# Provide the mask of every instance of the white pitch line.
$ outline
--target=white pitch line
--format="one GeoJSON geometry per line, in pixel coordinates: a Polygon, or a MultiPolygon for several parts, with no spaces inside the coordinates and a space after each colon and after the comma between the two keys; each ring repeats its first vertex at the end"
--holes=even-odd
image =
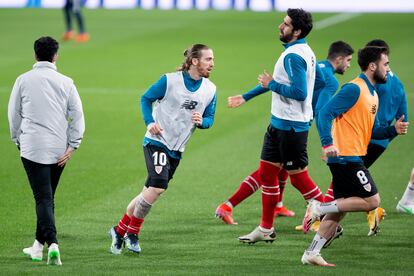
{"type": "Polygon", "coordinates": [[[347,21],[353,18],[357,17],[361,15],[361,13],[341,13],[324,19],[319,21],[314,24],[314,28],[317,30],[319,30],[338,24],[342,22],[347,21]]]}

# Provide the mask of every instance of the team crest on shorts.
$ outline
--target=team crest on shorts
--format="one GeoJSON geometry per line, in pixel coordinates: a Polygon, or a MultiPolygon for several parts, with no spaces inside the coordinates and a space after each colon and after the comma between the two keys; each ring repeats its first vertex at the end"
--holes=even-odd
{"type": "Polygon", "coordinates": [[[368,192],[371,192],[371,184],[369,183],[364,185],[363,184],[364,189],[368,192]]]}
{"type": "Polygon", "coordinates": [[[155,166],[155,171],[158,175],[159,174],[162,172],[163,168],[163,166],[155,166]]]}

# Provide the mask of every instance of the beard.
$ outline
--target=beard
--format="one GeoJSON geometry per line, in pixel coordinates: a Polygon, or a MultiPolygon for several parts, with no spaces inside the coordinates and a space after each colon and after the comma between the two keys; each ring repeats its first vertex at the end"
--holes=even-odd
{"type": "Polygon", "coordinates": [[[387,79],[386,75],[384,76],[381,75],[378,71],[377,69],[374,73],[373,78],[376,82],[376,83],[381,84],[382,84],[386,83],[387,79]]]}
{"type": "Polygon", "coordinates": [[[280,35],[280,40],[285,43],[287,43],[292,40],[293,36],[293,32],[286,34],[281,33],[283,34],[280,35]]]}
{"type": "Polygon", "coordinates": [[[199,65],[197,69],[200,76],[205,78],[209,78],[211,69],[210,72],[207,68],[203,69],[202,69],[199,65]]]}
{"type": "Polygon", "coordinates": [[[337,68],[335,71],[335,73],[342,75],[344,74],[345,70],[344,68],[337,68]]]}

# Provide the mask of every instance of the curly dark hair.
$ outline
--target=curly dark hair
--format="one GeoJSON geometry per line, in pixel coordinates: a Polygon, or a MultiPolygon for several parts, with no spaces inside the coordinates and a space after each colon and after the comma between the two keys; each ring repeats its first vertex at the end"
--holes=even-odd
{"type": "Polygon", "coordinates": [[[313,27],[312,19],[312,15],[308,12],[302,9],[293,9],[289,8],[287,11],[287,15],[291,18],[293,27],[293,30],[301,30],[300,36],[297,38],[300,39],[305,37],[309,34],[313,27]]]}
{"type": "Polygon", "coordinates": [[[369,41],[366,45],[366,46],[379,47],[385,48],[387,49],[387,53],[389,56],[390,52],[389,46],[384,40],[380,39],[376,39],[369,41]]]}
{"type": "Polygon", "coordinates": [[[386,54],[388,53],[387,48],[383,47],[373,46],[368,46],[358,51],[358,63],[362,71],[366,71],[370,63],[376,63],[381,59],[381,55],[384,54],[388,55],[386,54]]]}

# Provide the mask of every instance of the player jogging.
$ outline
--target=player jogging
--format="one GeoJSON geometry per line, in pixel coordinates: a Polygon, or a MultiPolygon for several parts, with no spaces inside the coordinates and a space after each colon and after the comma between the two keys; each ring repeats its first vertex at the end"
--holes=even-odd
{"type": "MultiPolygon", "coordinates": [[[[314,117],[316,117],[319,110],[324,105],[331,99],[339,87],[339,83],[335,76],[335,73],[342,74],[350,67],[350,63],[352,59],[353,49],[348,43],[341,41],[335,41],[329,47],[327,60],[319,61],[318,66],[324,77],[325,85],[318,85],[318,80],[315,86],[312,101],[312,106],[314,117]]],[[[258,190],[259,187],[252,176],[248,176],[240,185],[237,191],[225,202],[219,205],[216,210],[216,216],[221,218],[226,224],[237,224],[234,220],[232,210],[239,204],[258,190]]],[[[282,169],[279,173],[278,178],[278,182],[280,193],[276,207],[274,212],[275,216],[295,216],[294,212],[286,208],[282,199],[285,186],[287,182],[288,174],[287,169],[282,169]]],[[[234,108],[238,107],[259,94],[255,93],[260,89],[254,89],[240,96],[234,96],[228,98],[229,107],[234,108]]],[[[296,230],[302,230],[302,225],[296,230]]]]}
{"type": "MultiPolygon", "coordinates": [[[[308,159],[306,150],[309,123],[312,118],[312,108],[311,104],[316,74],[316,59],[314,53],[304,39],[312,29],[312,19],[311,14],[301,9],[288,9],[287,14],[279,27],[279,37],[284,44],[285,50],[281,55],[275,65],[273,77],[266,72],[258,77],[260,85],[253,89],[252,94],[257,95],[272,90],[272,113],[271,122],[265,135],[262,150],[261,159],[258,170],[249,175],[245,185],[246,189],[250,189],[249,184],[255,185],[255,189],[262,188],[262,217],[260,225],[249,234],[239,237],[240,242],[253,243],[260,241],[273,242],[276,237],[273,226],[274,212],[277,202],[279,193],[278,178],[279,172],[284,168],[289,171],[292,184],[300,190],[307,199],[316,198],[323,201],[323,196],[319,189],[310,178],[307,171],[308,159]]],[[[245,101],[241,95],[235,96],[234,101],[240,103],[245,101]]]]}
{"type": "Polygon", "coordinates": [[[310,224],[320,216],[325,215],[319,229],[310,245],[302,257],[302,263],[307,264],[325,266],[334,266],[323,259],[320,252],[327,240],[335,234],[338,224],[348,212],[369,211],[379,207],[380,197],[374,182],[361,157],[366,154],[368,145],[371,138],[382,139],[391,138],[407,132],[408,123],[403,121],[403,116],[396,122],[395,126],[381,127],[376,119],[378,104],[378,98],[374,86],[378,83],[386,83],[387,74],[390,70],[386,48],[374,47],[365,47],[358,52],[358,63],[362,71],[360,75],[349,83],[344,85],[334,98],[321,109],[317,123],[318,129],[324,152],[328,158],[327,162],[332,174],[332,181],[335,200],[328,203],[322,203],[315,200],[310,200],[303,222],[304,229],[309,229],[310,224]]]}
{"type": "Polygon", "coordinates": [[[117,255],[121,252],[124,241],[129,251],[140,253],[141,249],[138,240],[138,235],[145,218],[152,206],[164,191],[168,188],[168,184],[180,162],[181,156],[189,139],[196,128],[204,129],[209,128],[213,125],[216,103],[216,87],[209,79],[214,63],[213,51],[208,46],[201,44],[195,44],[184,52],[184,62],[177,72],[165,74],[154,84],[148,90],[141,98],[141,106],[145,123],[148,127],[144,139],[144,153],[148,174],[143,191],[129,203],[125,213],[117,225],[109,230],[112,238],[112,242],[110,252],[117,255]]]}

